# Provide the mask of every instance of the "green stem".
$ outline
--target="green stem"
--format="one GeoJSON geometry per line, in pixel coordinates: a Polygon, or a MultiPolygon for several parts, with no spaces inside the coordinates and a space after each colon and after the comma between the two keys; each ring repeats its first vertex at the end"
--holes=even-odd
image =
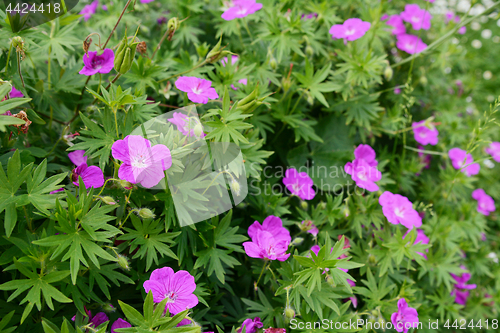
{"type": "Polygon", "coordinates": [[[114,116],[115,125],[116,131],[116,135],[118,139],[119,137],[118,125],[117,120],[117,110],[113,110],[114,116]]]}
{"type": "Polygon", "coordinates": [[[432,155],[447,156],[447,154],[442,152],[431,151],[429,150],[419,149],[411,147],[405,145],[404,148],[410,150],[418,152],[432,155]]]}
{"type": "Polygon", "coordinates": [[[116,29],[123,16],[125,12],[132,0],[128,0],[128,1],[125,6],[120,15],[120,16],[115,25],[104,45],[102,48],[103,49],[105,49],[108,43],[116,29]]]}
{"type": "Polygon", "coordinates": [[[249,36],[252,43],[254,42],[253,37],[250,31],[248,26],[247,19],[245,18],[243,18],[243,24],[249,36]]]}
{"type": "Polygon", "coordinates": [[[5,73],[7,73],[8,69],[9,61],[10,61],[10,57],[12,50],[12,44],[11,42],[8,55],[5,69],[5,73]]]}
{"type": "Polygon", "coordinates": [[[267,259],[265,259],[264,264],[261,271],[258,279],[255,285],[255,287],[256,289],[258,285],[263,274],[267,264],[267,259]]]}
{"type": "Polygon", "coordinates": [[[106,186],[109,181],[120,181],[119,179],[111,178],[110,178],[106,180],[100,191],[97,195],[98,196],[100,196],[104,190],[106,186]]]}

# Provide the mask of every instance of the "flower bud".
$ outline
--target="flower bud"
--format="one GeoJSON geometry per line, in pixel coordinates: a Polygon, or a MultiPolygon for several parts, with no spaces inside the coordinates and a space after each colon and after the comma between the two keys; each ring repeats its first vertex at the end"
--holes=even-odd
{"type": "Polygon", "coordinates": [[[273,57],[270,61],[269,63],[271,68],[274,70],[276,70],[278,66],[278,64],[275,58],[273,57]]]}
{"type": "Polygon", "coordinates": [[[122,255],[118,255],[118,263],[122,269],[127,270],[127,271],[130,270],[129,262],[127,257],[122,255]]]}
{"type": "Polygon", "coordinates": [[[285,78],[285,76],[282,80],[282,86],[285,93],[290,89],[292,84],[292,80],[289,78],[285,78]]]}
{"type": "Polygon", "coordinates": [[[103,307],[103,311],[108,313],[112,313],[116,311],[116,308],[110,303],[106,303],[103,307]]]}
{"type": "Polygon", "coordinates": [[[202,127],[201,123],[198,123],[194,126],[193,131],[196,137],[201,137],[201,136],[203,133],[203,125],[202,127]]]}
{"type": "Polygon", "coordinates": [[[155,217],[156,215],[150,209],[146,208],[141,208],[138,212],[138,214],[141,218],[146,219],[150,219],[155,217]]]}
{"type": "Polygon", "coordinates": [[[314,51],[312,47],[310,46],[312,45],[307,45],[305,51],[308,56],[312,57],[314,55],[314,51]]]}
{"type": "Polygon", "coordinates": [[[345,208],[344,206],[343,213],[346,218],[347,217],[350,215],[350,211],[347,206],[345,208]]]}
{"type": "Polygon", "coordinates": [[[428,80],[426,77],[427,76],[421,76],[419,81],[420,81],[421,84],[425,86],[426,84],[427,86],[428,80]]]}
{"type": "Polygon", "coordinates": [[[336,287],[336,285],[333,279],[330,275],[327,275],[327,276],[326,280],[329,285],[333,287],[336,287]]]}
{"type": "Polygon", "coordinates": [[[231,190],[238,196],[240,195],[241,187],[238,181],[234,179],[232,179],[230,183],[231,190]]]}
{"type": "Polygon", "coordinates": [[[105,197],[100,197],[101,200],[105,203],[109,205],[115,205],[116,203],[114,199],[112,197],[108,196],[103,196],[105,197]]]}
{"type": "Polygon", "coordinates": [[[376,258],[373,254],[369,254],[368,259],[369,263],[374,264],[376,263],[376,258]]]}
{"type": "Polygon", "coordinates": [[[385,69],[384,72],[384,76],[387,81],[390,81],[392,79],[393,75],[393,71],[392,67],[388,65],[385,69]]]}
{"type": "Polygon", "coordinates": [[[308,206],[308,203],[305,201],[301,201],[300,204],[302,209],[307,210],[308,206]]]}
{"type": "Polygon", "coordinates": [[[304,238],[300,237],[296,237],[291,243],[292,246],[299,246],[304,240],[304,238]]]}
{"type": "Polygon", "coordinates": [[[319,207],[324,210],[325,208],[326,210],[327,204],[325,202],[320,202],[319,207]]]}
{"type": "Polygon", "coordinates": [[[167,40],[170,41],[171,41],[176,30],[180,28],[180,22],[177,17],[170,18],[167,24],[167,31],[168,35],[167,40]]]}
{"type": "Polygon", "coordinates": [[[133,184],[125,180],[120,180],[120,186],[125,189],[128,190],[132,189],[134,186],[133,184]]]}
{"type": "Polygon", "coordinates": [[[209,63],[215,63],[219,61],[225,57],[226,57],[229,55],[233,55],[234,53],[224,50],[220,50],[222,51],[215,55],[210,58],[206,57],[209,59],[209,63]]]}
{"type": "Polygon", "coordinates": [[[13,37],[11,41],[12,46],[16,48],[22,48],[24,46],[24,42],[22,38],[23,37],[17,36],[15,37],[13,37]]]}
{"type": "Polygon", "coordinates": [[[290,320],[295,317],[295,311],[290,307],[288,307],[286,308],[284,313],[286,318],[290,320]]]}
{"type": "Polygon", "coordinates": [[[119,46],[115,54],[114,65],[115,70],[120,74],[124,74],[128,72],[132,66],[134,60],[137,47],[136,47],[140,42],[135,42],[136,36],[138,31],[137,29],[136,35],[132,38],[132,42],[128,43],[128,38],[126,33],[119,46]]]}

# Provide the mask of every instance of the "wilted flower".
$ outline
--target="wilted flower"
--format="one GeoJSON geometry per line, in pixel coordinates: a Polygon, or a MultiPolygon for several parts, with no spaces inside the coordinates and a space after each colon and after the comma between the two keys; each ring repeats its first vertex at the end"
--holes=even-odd
{"type": "Polygon", "coordinates": [[[482,189],[477,189],[472,192],[472,198],[478,201],[477,211],[482,214],[488,216],[491,212],[495,211],[495,203],[492,197],[486,194],[484,190],[482,189]]]}
{"type": "Polygon", "coordinates": [[[154,270],[151,274],[150,279],[144,282],[143,286],[147,294],[151,290],[153,294],[153,299],[155,303],[159,303],[168,298],[165,308],[165,312],[168,309],[170,313],[174,315],[187,309],[192,308],[198,304],[198,298],[193,293],[196,288],[194,277],[188,272],[184,270],[181,270],[175,273],[171,267],[162,267],[164,268],[154,270]]]}
{"type": "Polygon", "coordinates": [[[84,54],[83,56],[84,68],[78,73],[83,75],[90,76],[98,73],[105,74],[109,73],[113,69],[115,56],[113,50],[106,48],[99,56],[97,51],[90,51],[84,54]]]}
{"type": "MultiPolygon", "coordinates": [[[[417,236],[414,242],[414,244],[420,244],[418,243],[427,244],[429,243],[429,239],[425,234],[423,230],[419,229],[417,229],[417,236]]],[[[419,252],[415,252],[418,254],[422,256],[426,259],[427,259],[427,256],[423,253],[419,252]]],[[[405,239],[408,234],[411,230],[411,229],[404,234],[403,239],[405,239]]],[[[428,249],[425,251],[428,252],[428,249]]]]}
{"type": "Polygon", "coordinates": [[[313,199],[316,193],[312,187],[313,186],[313,182],[306,172],[300,172],[299,174],[295,168],[286,169],[285,176],[283,179],[283,183],[292,194],[297,196],[303,200],[309,200],[313,199]]]}
{"type": "Polygon", "coordinates": [[[244,321],[242,325],[237,331],[239,333],[243,332],[242,331],[244,327],[245,329],[245,333],[253,333],[257,332],[258,328],[262,328],[263,327],[263,323],[261,321],[260,317],[256,317],[252,319],[249,318],[244,321]]]}
{"type": "Polygon", "coordinates": [[[189,100],[195,103],[200,103],[204,104],[208,103],[208,99],[216,99],[219,97],[215,89],[211,85],[211,81],[206,80],[195,77],[191,77],[181,76],[176,80],[175,84],[176,88],[182,91],[187,93],[189,100]]]}
{"type": "Polygon", "coordinates": [[[404,24],[403,19],[398,15],[391,15],[386,23],[386,24],[391,26],[393,27],[392,32],[392,34],[396,35],[405,34],[406,32],[406,28],[404,24]]]}
{"type": "Polygon", "coordinates": [[[472,155],[461,149],[457,148],[452,148],[448,153],[448,155],[451,160],[453,167],[458,170],[462,168],[465,165],[469,165],[460,171],[468,177],[478,174],[480,170],[480,166],[478,163],[474,163],[472,155]],[[464,162],[465,159],[465,164],[464,162]]]}
{"type": "Polygon", "coordinates": [[[253,241],[255,239],[259,230],[264,231],[271,233],[276,241],[280,241],[283,240],[289,243],[291,242],[291,238],[290,233],[282,224],[282,220],[278,217],[272,215],[263,220],[262,226],[257,220],[248,228],[248,234],[253,241]]]}
{"type": "Polygon", "coordinates": [[[413,122],[412,125],[415,140],[419,143],[423,145],[428,145],[426,144],[435,145],[438,143],[438,136],[439,132],[432,123],[432,122],[427,120],[423,120],[419,122],[413,122]]]}
{"type": "Polygon", "coordinates": [[[119,318],[112,324],[111,329],[111,333],[118,333],[114,330],[121,328],[127,328],[132,327],[131,324],[121,318],[119,318]]]}
{"type": "Polygon", "coordinates": [[[485,149],[486,153],[490,154],[495,161],[500,163],[500,142],[492,142],[489,146],[489,147],[485,149]]]}
{"type": "Polygon", "coordinates": [[[252,238],[252,242],[244,242],[243,245],[246,253],[249,257],[273,260],[285,261],[291,254],[286,254],[289,245],[289,241],[282,238],[275,238],[272,233],[258,229],[256,233],[252,238]]]}
{"type": "Polygon", "coordinates": [[[391,320],[393,325],[397,332],[402,332],[407,333],[409,328],[410,327],[414,328],[418,327],[419,322],[418,318],[418,314],[416,309],[408,307],[406,300],[404,298],[399,300],[397,304],[398,308],[397,312],[393,313],[391,316],[391,320]]]}
{"type": "Polygon", "coordinates": [[[418,36],[406,34],[402,34],[397,36],[397,42],[396,44],[397,48],[408,53],[409,54],[414,54],[419,53],[426,49],[428,47],[427,46],[418,36]]]}
{"type": "Polygon", "coordinates": [[[337,39],[343,39],[346,41],[353,41],[360,38],[365,35],[370,28],[372,23],[362,21],[361,19],[355,18],[348,19],[342,24],[333,25],[328,32],[332,35],[332,38],[337,39]]]}
{"type": "Polygon", "coordinates": [[[260,3],[258,3],[254,0],[232,0],[233,6],[226,10],[221,16],[225,20],[229,21],[238,18],[242,18],[254,13],[262,8],[264,6],[260,3]]]}
{"type": "Polygon", "coordinates": [[[84,20],[87,21],[90,19],[93,14],[95,14],[99,4],[99,2],[100,1],[96,0],[91,3],[92,4],[86,5],[85,5],[79,14],[84,16],[84,20]]]}
{"type": "Polygon", "coordinates": [[[411,230],[414,227],[419,228],[422,224],[422,219],[418,213],[413,207],[411,202],[406,197],[386,191],[379,197],[379,203],[382,207],[383,213],[389,222],[393,224],[401,224],[411,230]]]}
{"type": "Polygon", "coordinates": [[[416,4],[407,4],[404,11],[400,15],[402,19],[406,22],[411,23],[413,29],[418,30],[422,29],[429,30],[431,26],[431,20],[432,16],[429,12],[424,9],[422,9],[416,4]]]}

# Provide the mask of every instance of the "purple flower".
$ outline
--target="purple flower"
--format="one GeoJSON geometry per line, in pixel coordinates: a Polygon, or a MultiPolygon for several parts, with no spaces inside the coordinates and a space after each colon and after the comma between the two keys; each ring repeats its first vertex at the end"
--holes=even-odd
{"type": "Polygon", "coordinates": [[[315,237],[316,237],[319,232],[318,228],[317,228],[311,220],[306,220],[308,221],[302,221],[300,227],[302,231],[305,231],[311,234],[315,237]]]}
{"type": "Polygon", "coordinates": [[[367,164],[373,167],[377,166],[378,165],[378,161],[376,161],[376,153],[372,147],[368,145],[362,144],[360,144],[354,151],[355,160],[356,159],[360,159],[364,160],[367,164]]]}
{"type": "Polygon", "coordinates": [[[500,142],[492,142],[489,147],[485,149],[486,153],[490,154],[495,161],[500,163],[500,142]]]}
{"type": "Polygon", "coordinates": [[[492,197],[486,194],[484,190],[482,189],[477,189],[472,192],[472,198],[478,201],[477,211],[482,214],[488,216],[491,212],[495,211],[495,203],[492,197]]]}
{"type": "Polygon", "coordinates": [[[119,318],[112,324],[111,329],[111,333],[118,333],[114,330],[116,329],[123,328],[127,328],[132,327],[131,324],[124,320],[120,318],[119,318]]]}
{"type": "Polygon", "coordinates": [[[110,49],[106,48],[99,56],[97,51],[90,51],[84,54],[83,57],[84,66],[79,73],[83,75],[90,76],[98,73],[105,74],[109,73],[113,69],[114,63],[114,52],[110,49]]]}
{"type": "Polygon", "coordinates": [[[451,160],[453,167],[458,170],[462,168],[465,165],[469,165],[461,170],[467,177],[469,177],[478,174],[480,170],[480,165],[477,163],[473,163],[473,158],[471,154],[467,154],[464,150],[457,148],[452,148],[448,153],[448,155],[451,160]],[[465,159],[465,164],[464,162],[465,159]]]}
{"type": "Polygon", "coordinates": [[[129,135],[123,140],[119,140],[114,143],[112,147],[112,156],[117,159],[123,162],[119,169],[118,174],[119,178],[134,184],[139,183],[144,187],[150,188],[158,184],[165,176],[164,171],[170,168],[172,164],[172,160],[170,151],[165,145],[159,144],[152,147],[150,141],[140,136],[134,135],[129,135]]]}
{"type": "Polygon", "coordinates": [[[282,226],[282,220],[278,217],[271,215],[266,218],[261,225],[257,220],[248,228],[248,234],[253,242],[256,238],[258,230],[265,231],[271,233],[276,241],[281,241],[283,240],[289,243],[291,242],[291,238],[290,233],[286,228],[282,226]]]}
{"type": "MultiPolygon", "coordinates": [[[[425,234],[423,230],[419,229],[417,229],[417,236],[414,242],[414,244],[420,244],[418,243],[427,244],[429,243],[429,239],[425,234]]],[[[426,259],[427,259],[427,256],[423,253],[419,252],[415,252],[418,254],[422,256],[426,259]]],[[[403,238],[404,240],[408,234],[411,230],[410,228],[404,235],[403,238]]],[[[428,252],[428,249],[426,249],[426,252],[428,252]]]]}
{"type": "Polygon", "coordinates": [[[422,29],[429,30],[431,26],[431,20],[432,16],[429,12],[424,9],[420,9],[420,7],[416,4],[407,4],[404,11],[400,15],[402,19],[406,22],[411,23],[413,29],[418,30],[422,29]]]}
{"type": "Polygon", "coordinates": [[[90,4],[83,7],[79,14],[84,16],[84,20],[87,21],[90,19],[93,14],[95,14],[99,4],[99,2],[100,1],[96,0],[90,4]]]}
{"type": "MultiPolygon", "coordinates": [[[[243,79],[238,80],[238,83],[243,85],[247,85],[248,81],[247,78],[243,78],[243,79]]],[[[233,90],[237,90],[240,88],[235,87],[232,83],[231,86],[231,87],[233,90]]]]}
{"type": "Polygon", "coordinates": [[[466,33],[466,28],[467,27],[463,26],[459,28],[457,32],[460,34],[462,34],[462,35],[466,33]]]}
{"type": "Polygon", "coordinates": [[[144,282],[143,286],[147,294],[151,290],[153,294],[153,299],[155,303],[159,303],[168,298],[165,308],[165,313],[168,308],[170,314],[174,314],[174,315],[187,309],[192,308],[198,304],[198,298],[193,293],[196,288],[194,277],[189,272],[182,270],[175,273],[171,267],[162,267],[164,268],[154,270],[151,274],[150,279],[144,282]]]}
{"type": "Polygon", "coordinates": [[[311,13],[307,14],[303,14],[301,15],[301,19],[306,20],[310,19],[314,19],[314,18],[318,17],[318,13],[311,13]]]}
{"type": "Polygon", "coordinates": [[[74,164],[78,167],[79,166],[82,164],[87,162],[87,156],[84,156],[85,152],[84,150],[77,150],[69,153],[68,152],[68,157],[71,161],[74,164]]]}
{"type": "MultiPolygon", "coordinates": [[[[238,61],[239,57],[236,55],[232,55],[231,58],[231,64],[233,65],[238,61]]],[[[225,67],[228,62],[228,57],[225,57],[220,60],[223,66],[225,67]]]]}
{"type": "Polygon", "coordinates": [[[411,202],[406,197],[386,191],[379,197],[379,203],[382,207],[383,213],[389,222],[393,224],[401,224],[411,230],[414,227],[419,228],[422,224],[422,219],[418,213],[413,207],[411,202]]]}
{"type": "Polygon", "coordinates": [[[371,28],[371,23],[365,22],[358,18],[349,18],[342,24],[333,25],[330,29],[329,32],[332,36],[333,39],[343,39],[346,41],[353,41],[360,38],[365,35],[365,33],[371,28]]]}
{"type": "Polygon", "coordinates": [[[312,179],[308,176],[306,172],[300,172],[299,174],[295,168],[286,169],[285,176],[283,179],[283,183],[292,194],[297,196],[303,200],[309,200],[313,199],[316,193],[312,187],[313,183],[312,179]]]}
{"type": "Polygon", "coordinates": [[[181,76],[176,80],[175,84],[176,88],[184,92],[187,92],[188,97],[192,102],[206,104],[209,99],[216,99],[219,97],[215,89],[211,87],[211,81],[206,80],[195,77],[191,77],[181,76]]]}
{"type": "Polygon", "coordinates": [[[435,145],[438,143],[438,136],[439,132],[430,121],[426,120],[421,121],[412,123],[413,133],[414,131],[414,137],[417,142],[423,145],[428,145],[426,144],[435,145]]]}
{"type": "Polygon", "coordinates": [[[239,333],[241,333],[244,327],[246,333],[253,333],[257,332],[257,329],[263,327],[263,323],[261,321],[260,317],[255,317],[253,320],[249,318],[244,321],[242,325],[237,331],[239,333]]]}
{"type": "Polygon", "coordinates": [[[428,47],[427,46],[418,36],[406,34],[402,34],[397,36],[397,40],[396,44],[397,48],[408,53],[409,54],[414,54],[419,53],[426,49],[428,47]]]}
{"type": "Polygon", "coordinates": [[[396,35],[405,34],[406,32],[406,28],[404,24],[403,19],[398,15],[392,15],[386,23],[386,24],[391,26],[393,27],[392,32],[392,34],[396,35]]]}
{"type": "Polygon", "coordinates": [[[401,89],[399,88],[395,88],[394,90],[394,94],[399,95],[401,93],[401,89]]]}
{"type": "Polygon", "coordinates": [[[229,21],[238,18],[242,18],[254,13],[262,8],[264,6],[260,3],[258,3],[254,0],[233,0],[233,6],[226,10],[221,16],[224,20],[229,21]]]}
{"type": "Polygon", "coordinates": [[[407,333],[409,328],[414,328],[418,327],[419,322],[418,318],[418,314],[416,309],[408,307],[406,300],[404,298],[399,300],[397,304],[398,308],[397,312],[393,313],[391,316],[391,320],[393,325],[397,332],[402,332],[407,333]]]}
{"type": "Polygon", "coordinates": [[[56,194],[60,192],[63,192],[64,190],[64,188],[62,187],[53,191],[49,192],[49,194],[56,194]]]}
{"type": "Polygon", "coordinates": [[[252,242],[244,242],[243,245],[246,253],[249,257],[273,260],[285,261],[291,254],[286,254],[289,245],[288,241],[281,238],[275,238],[271,232],[261,230],[257,230],[256,234],[252,238],[252,242]]]}
{"type": "Polygon", "coordinates": [[[9,94],[9,97],[12,98],[20,98],[24,97],[23,93],[15,88],[13,85],[12,88],[9,94]]]}
{"type": "MultiPolygon", "coordinates": [[[[201,125],[197,117],[189,117],[185,114],[178,112],[174,112],[172,118],[168,119],[169,122],[177,126],[178,131],[179,131],[184,135],[191,137],[196,137],[194,130],[195,126],[199,124],[201,125]]],[[[204,137],[207,135],[203,131],[200,137],[204,137]]]]}
{"type": "MultiPolygon", "coordinates": [[[[469,293],[467,290],[477,289],[477,284],[467,284],[471,277],[471,275],[468,271],[458,276],[451,273],[451,275],[456,281],[454,288],[450,294],[455,296],[455,301],[457,304],[466,305],[467,300],[469,293]]],[[[465,266],[461,266],[462,269],[466,270],[465,266]]]]}
{"type": "Polygon", "coordinates": [[[72,181],[75,186],[79,186],[78,180],[80,175],[84,184],[87,189],[91,187],[98,188],[103,186],[104,182],[104,178],[102,170],[96,166],[89,166],[85,163],[81,163],[77,168],[73,169],[71,177],[72,181]]]}
{"type": "Polygon", "coordinates": [[[378,185],[374,183],[381,180],[382,176],[381,172],[377,168],[376,166],[371,166],[363,159],[355,159],[352,163],[350,162],[347,163],[344,168],[345,172],[350,175],[355,182],[358,187],[363,188],[371,192],[378,191],[379,189],[378,185]]]}
{"type": "MultiPolygon", "coordinates": [[[[101,312],[97,313],[93,318],[91,311],[85,308],[85,310],[86,314],[89,319],[89,323],[91,327],[97,327],[103,323],[109,321],[109,319],[105,313],[103,312],[101,312]]],[[[72,321],[74,321],[76,320],[76,316],[72,316],[72,321]]]]}

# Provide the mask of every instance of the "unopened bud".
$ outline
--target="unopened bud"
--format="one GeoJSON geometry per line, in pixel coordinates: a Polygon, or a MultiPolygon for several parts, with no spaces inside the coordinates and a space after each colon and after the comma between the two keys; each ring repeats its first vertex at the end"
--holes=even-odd
{"type": "Polygon", "coordinates": [[[106,303],[103,307],[104,312],[111,313],[115,312],[116,310],[116,308],[110,303],[106,303]]]}
{"type": "Polygon", "coordinates": [[[141,218],[146,219],[150,219],[155,217],[156,215],[150,209],[146,208],[141,208],[138,212],[138,214],[141,218]]]}
{"type": "Polygon", "coordinates": [[[314,49],[310,46],[312,45],[307,45],[306,49],[305,50],[307,55],[311,57],[312,56],[314,55],[314,49]]]}
{"type": "Polygon", "coordinates": [[[285,310],[285,317],[290,320],[295,317],[295,312],[292,308],[288,307],[285,310]]]}
{"type": "Polygon", "coordinates": [[[129,262],[127,257],[122,255],[118,255],[118,263],[122,269],[127,270],[127,271],[130,270],[129,262]]]}
{"type": "Polygon", "coordinates": [[[325,208],[326,210],[327,204],[325,202],[320,202],[319,207],[324,210],[325,208]]]}
{"type": "Polygon", "coordinates": [[[308,206],[308,203],[305,201],[301,201],[300,204],[302,208],[302,209],[307,210],[308,206]]]}
{"type": "Polygon", "coordinates": [[[112,197],[108,196],[103,196],[105,197],[100,197],[101,200],[105,203],[109,205],[115,205],[116,203],[114,199],[112,197]]]}
{"type": "Polygon", "coordinates": [[[350,215],[350,210],[346,207],[344,207],[343,212],[344,216],[347,217],[350,215]]]}
{"type": "Polygon", "coordinates": [[[269,62],[270,66],[273,70],[276,70],[278,66],[278,64],[275,58],[273,57],[272,57],[269,62]]]}
{"type": "Polygon", "coordinates": [[[175,32],[180,26],[180,22],[177,17],[170,18],[167,24],[167,31],[168,35],[167,40],[170,41],[171,41],[175,32]]]}
{"type": "Polygon", "coordinates": [[[304,240],[305,239],[301,237],[297,237],[294,239],[293,240],[291,244],[293,246],[299,246],[304,240]]]}
{"type": "Polygon", "coordinates": [[[336,285],[333,279],[330,275],[327,275],[327,276],[326,280],[329,285],[333,287],[336,287],[336,285]]]}
{"type": "Polygon", "coordinates": [[[194,126],[193,131],[196,137],[201,137],[203,133],[203,125],[202,127],[201,123],[198,123],[194,126]]]}
{"type": "Polygon", "coordinates": [[[120,186],[127,190],[129,190],[133,188],[134,186],[133,184],[125,180],[120,180],[120,186]]]}
{"type": "Polygon", "coordinates": [[[238,196],[240,195],[241,187],[238,181],[234,179],[232,179],[230,183],[231,190],[238,196]]]}
{"type": "Polygon", "coordinates": [[[388,65],[385,69],[384,72],[384,76],[387,81],[390,81],[392,79],[393,75],[393,71],[392,67],[388,65]]]}
{"type": "Polygon", "coordinates": [[[369,264],[370,263],[375,264],[376,262],[376,257],[372,254],[371,253],[368,257],[369,264]]]}
{"type": "Polygon", "coordinates": [[[291,87],[292,83],[291,79],[287,78],[284,77],[282,80],[282,85],[284,92],[287,92],[291,87]]]}

